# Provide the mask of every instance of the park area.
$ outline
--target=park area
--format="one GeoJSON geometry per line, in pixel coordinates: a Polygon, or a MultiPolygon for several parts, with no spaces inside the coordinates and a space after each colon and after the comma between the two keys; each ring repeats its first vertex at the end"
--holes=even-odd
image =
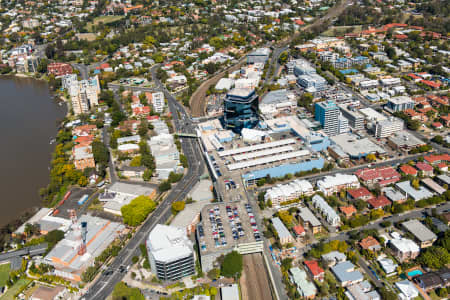
{"type": "Polygon", "coordinates": [[[10,263],[0,264],[0,287],[1,287],[5,286],[7,281],[9,278],[10,267],[10,263]]]}
{"type": "Polygon", "coordinates": [[[16,299],[16,294],[20,293],[31,281],[30,279],[26,278],[21,278],[10,288],[7,291],[4,295],[0,297],[0,300],[11,300],[16,299]]]}
{"type": "Polygon", "coordinates": [[[97,17],[91,22],[87,23],[86,27],[88,31],[91,31],[93,26],[95,26],[101,23],[106,24],[112,23],[119,20],[123,19],[126,16],[120,15],[109,15],[107,16],[101,16],[97,17]]]}

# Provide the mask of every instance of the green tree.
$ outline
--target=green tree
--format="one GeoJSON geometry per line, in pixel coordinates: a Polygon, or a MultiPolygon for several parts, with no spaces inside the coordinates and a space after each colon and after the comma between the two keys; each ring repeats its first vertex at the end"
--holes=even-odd
{"type": "Polygon", "coordinates": [[[160,192],[164,192],[169,190],[171,189],[171,185],[169,181],[165,180],[167,181],[163,181],[158,187],[158,188],[160,192]]]}
{"type": "Polygon", "coordinates": [[[243,259],[241,253],[240,255],[237,251],[233,251],[225,255],[222,265],[221,263],[221,271],[220,273],[224,276],[230,278],[240,278],[243,267],[243,259]]]}
{"type": "Polygon", "coordinates": [[[156,203],[151,199],[147,196],[141,195],[131,201],[129,204],[122,206],[121,211],[124,223],[131,226],[137,226],[141,224],[145,220],[149,213],[153,211],[156,207],[156,203]]]}
{"type": "Polygon", "coordinates": [[[129,287],[123,282],[119,282],[114,288],[112,295],[112,299],[115,300],[144,300],[145,298],[144,296],[138,288],[133,288],[129,287]]]}
{"type": "Polygon", "coordinates": [[[172,209],[172,213],[175,215],[179,213],[180,211],[184,210],[185,206],[185,202],[183,201],[177,201],[173,202],[171,207],[172,209]]]}

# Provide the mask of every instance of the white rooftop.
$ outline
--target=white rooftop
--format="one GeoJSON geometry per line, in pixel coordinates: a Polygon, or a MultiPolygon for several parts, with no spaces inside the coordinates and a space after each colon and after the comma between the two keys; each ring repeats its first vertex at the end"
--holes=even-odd
{"type": "Polygon", "coordinates": [[[193,254],[192,245],[191,241],[188,238],[184,229],[173,226],[169,226],[160,224],[157,224],[154,229],[150,233],[147,241],[147,245],[156,261],[170,262],[193,254]]]}

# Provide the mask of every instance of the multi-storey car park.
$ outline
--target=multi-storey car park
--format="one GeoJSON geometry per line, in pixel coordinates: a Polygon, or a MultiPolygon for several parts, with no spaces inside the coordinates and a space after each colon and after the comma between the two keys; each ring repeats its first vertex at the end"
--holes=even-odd
{"type": "Polygon", "coordinates": [[[196,234],[202,270],[206,272],[214,268],[215,261],[221,255],[235,250],[242,254],[258,253],[263,251],[263,243],[261,233],[257,227],[255,217],[250,205],[239,202],[232,202],[228,203],[212,204],[204,207],[201,212],[201,221],[197,228],[196,234]]]}

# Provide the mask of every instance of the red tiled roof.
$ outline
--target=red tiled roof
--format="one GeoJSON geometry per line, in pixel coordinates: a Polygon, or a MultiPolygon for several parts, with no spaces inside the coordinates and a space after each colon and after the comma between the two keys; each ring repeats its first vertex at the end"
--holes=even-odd
{"type": "Polygon", "coordinates": [[[442,169],[447,167],[447,163],[443,162],[441,163],[440,163],[437,165],[439,169],[442,169]]]}
{"type": "Polygon", "coordinates": [[[423,162],[418,162],[416,165],[417,169],[421,170],[422,171],[433,171],[433,167],[427,163],[423,162]]]}
{"type": "Polygon", "coordinates": [[[400,168],[400,170],[404,173],[408,175],[416,175],[418,171],[413,167],[409,165],[405,164],[407,165],[402,165],[400,168]]]}
{"type": "Polygon", "coordinates": [[[298,225],[297,225],[293,227],[294,232],[298,235],[301,235],[305,233],[305,231],[303,227],[304,226],[298,225]]]}
{"type": "Polygon", "coordinates": [[[374,208],[381,208],[385,206],[387,206],[391,204],[390,200],[389,200],[384,196],[379,196],[379,197],[368,200],[368,203],[374,208]]]}
{"type": "Polygon", "coordinates": [[[360,187],[360,188],[349,190],[347,192],[352,198],[356,199],[366,197],[370,197],[373,195],[364,187],[360,187]]]}
{"type": "Polygon", "coordinates": [[[356,208],[352,205],[348,205],[350,206],[342,206],[339,208],[341,212],[347,216],[347,217],[352,215],[356,213],[357,212],[356,208]]]}
{"type": "Polygon", "coordinates": [[[379,245],[379,243],[376,239],[371,236],[368,236],[360,241],[360,245],[363,249],[367,250],[371,247],[379,245]]]}
{"type": "Polygon", "coordinates": [[[443,154],[439,155],[433,155],[425,156],[424,158],[427,162],[432,163],[440,161],[444,161],[449,162],[450,160],[450,155],[448,154],[443,154]]]}
{"type": "Polygon", "coordinates": [[[317,276],[325,272],[324,271],[320,266],[319,266],[317,261],[313,260],[309,261],[304,261],[304,263],[310,271],[313,276],[317,276]]]}
{"type": "Polygon", "coordinates": [[[375,180],[388,180],[396,178],[400,178],[400,175],[394,168],[390,167],[379,167],[381,168],[369,169],[367,168],[356,171],[355,174],[359,178],[364,181],[375,180]]]}
{"type": "Polygon", "coordinates": [[[444,125],[439,122],[435,122],[431,124],[433,125],[432,126],[436,128],[439,128],[444,127],[442,126],[444,125]]]}
{"type": "Polygon", "coordinates": [[[409,76],[409,77],[413,79],[419,79],[421,78],[413,73],[411,73],[407,75],[409,76]]]}
{"type": "Polygon", "coordinates": [[[433,88],[440,88],[441,84],[438,82],[431,81],[427,80],[421,80],[420,82],[424,84],[433,88]]]}

